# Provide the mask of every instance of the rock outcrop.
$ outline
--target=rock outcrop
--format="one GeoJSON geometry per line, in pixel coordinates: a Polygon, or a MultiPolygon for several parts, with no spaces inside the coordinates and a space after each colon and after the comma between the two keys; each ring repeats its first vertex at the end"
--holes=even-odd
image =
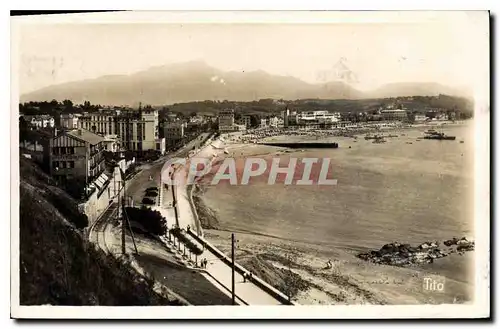
{"type": "Polygon", "coordinates": [[[401,266],[407,266],[415,264],[428,263],[432,263],[436,259],[448,256],[449,254],[456,253],[461,254],[466,251],[474,251],[474,242],[464,237],[460,239],[454,237],[453,239],[444,241],[443,243],[446,249],[440,249],[440,242],[425,242],[416,247],[413,247],[408,244],[401,244],[397,242],[387,244],[378,250],[373,250],[367,253],[362,253],[357,255],[358,258],[375,263],[388,265],[401,266]]]}

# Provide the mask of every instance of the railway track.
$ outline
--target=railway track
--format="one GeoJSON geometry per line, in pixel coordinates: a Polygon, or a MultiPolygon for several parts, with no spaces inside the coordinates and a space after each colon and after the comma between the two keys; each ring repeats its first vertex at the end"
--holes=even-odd
{"type": "Polygon", "coordinates": [[[92,226],[89,233],[89,240],[92,241],[92,237],[96,244],[102,249],[111,254],[111,250],[106,243],[105,230],[108,224],[110,219],[112,219],[118,210],[118,204],[114,201],[96,221],[92,226]]]}

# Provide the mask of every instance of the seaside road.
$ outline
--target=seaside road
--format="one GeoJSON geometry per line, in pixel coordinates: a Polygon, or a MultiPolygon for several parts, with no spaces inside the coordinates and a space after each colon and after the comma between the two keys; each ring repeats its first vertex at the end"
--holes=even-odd
{"type": "MultiPolygon", "coordinates": [[[[188,186],[183,184],[175,187],[175,190],[177,202],[179,217],[179,226],[185,229],[189,226],[194,229],[198,226],[197,220],[192,208],[189,193],[188,186]]],[[[216,140],[204,148],[199,150],[195,156],[198,157],[211,159],[214,155],[223,151],[218,148],[222,148],[223,142],[219,140],[216,140]],[[211,146],[215,146],[215,148],[211,146]]],[[[177,181],[184,181],[181,177],[187,177],[187,167],[181,167],[176,171],[177,181]]]]}
{"type": "MultiPolygon", "coordinates": [[[[235,293],[238,298],[250,305],[282,305],[279,301],[271,295],[253,283],[248,281],[244,282],[243,276],[236,272],[235,275],[235,293]]],[[[206,270],[211,274],[202,273],[208,280],[211,280],[210,275],[226,288],[226,292],[231,290],[232,282],[232,269],[209,250],[205,248],[203,254],[197,258],[200,260],[206,258],[208,262],[206,270]]],[[[178,201],[178,206],[179,226],[186,230],[188,225],[192,228],[196,228],[196,219],[191,206],[188,192],[187,185],[181,185],[176,187],[176,197],[178,201]]],[[[210,157],[214,153],[214,149],[210,144],[206,147],[198,152],[197,156],[202,157],[210,157]]],[[[222,147],[222,142],[218,140],[213,143],[216,147],[222,147]]],[[[170,197],[171,193],[164,199],[167,203],[171,200],[170,197]]],[[[184,174],[181,169],[177,174],[184,174]]],[[[161,209],[163,214],[166,209],[161,209]]],[[[172,228],[169,222],[169,228],[172,228]]]]}
{"type": "MultiPolygon", "coordinates": [[[[165,162],[170,159],[176,157],[186,157],[192,149],[194,147],[199,147],[201,143],[200,137],[199,137],[186,144],[181,150],[167,155],[156,161],[142,165],[142,170],[127,183],[127,197],[132,199],[134,203],[134,206],[140,207],[145,191],[149,187],[158,187],[161,183],[161,170],[165,162]],[[153,177],[153,181],[148,180],[150,176],[153,177]]],[[[208,136],[208,133],[201,134],[204,138],[208,136]]]]}
{"type": "MultiPolygon", "coordinates": [[[[160,175],[163,164],[163,161],[146,166],[143,171],[137,174],[129,185],[127,194],[133,198],[135,206],[139,206],[146,188],[150,186],[156,186],[160,185],[160,175]],[[149,181],[149,175],[154,177],[154,181],[149,181]]],[[[239,274],[235,272],[235,289],[237,297],[250,305],[281,305],[281,303],[269,294],[254,284],[248,281],[244,282],[243,277],[239,274]]],[[[214,278],[226,288],[222,291],[227,295],[231,288],[231,267],[227,265],[222,261],[218,259],[216,255],[205,249],[203,254],[198,259],[206,258],[208,262],[207,270],[211,275],[200,272],[208,281],[213,282],[214,278]]],[[[178,211],[180,227],[186,229],[188,224],[192,228],[196,227],[195,216],[192,210],[186,185],[176,187],[176,197],[178,201],[178,211]]],[[[171,218],[175,218],[173,208],[168,206],[172,201],[172,191],[162,188],[161,193],[161,206],[154,207],[153,209],[158,210],[167,218],[167,224],[170,229],[176,221],[171,218]]],[[[185,147],[182,153],[178,152],[169,157],[180,156],[186,156],[193,147],[200,144],[199,138],[185,147]]],[[[214,153],[214,149],[209,145],[198,153],[198,156],[210,156],[214,153]]],[[[221,147],[222,143],[219,140],[214,143],[217,147],[221,147]]]]}
{"type": "MultiPolygon", "coordinates": [[[[248,281],[244,282],[244,277],[237,272],[235,274],[235,295],[244,301],[249,305],[282,305],[282,303],[253,283],[248,281]]],[[[232,269],[208,250],[205,250],[203,254],[198,258],[201,259],[206,258],[208,263],[206,270],[222,284],[230,290],[232,281],[232,269]]],[[[203,275],[207,276],[209,275],[205,274],[203,275]]]]}

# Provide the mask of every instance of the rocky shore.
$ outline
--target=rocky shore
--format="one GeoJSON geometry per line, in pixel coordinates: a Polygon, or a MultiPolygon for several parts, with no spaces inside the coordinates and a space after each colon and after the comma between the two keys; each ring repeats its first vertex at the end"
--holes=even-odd
{"type": "Polygon", "coordinates": [[[379,264],[398,266],[406,266],[424,263],[432,263],[435,259],[442,258],[454,253],[462,254],[467,251],[474,251],[474,242],[462,237],[461,239],[455,238],[443,242],[444,246],[440,248],[439,242],[426,242],[416,247],[414,247],[408,244],[401,244],[397,242],[387,244],[378,250],[373,250],[367,253],[361,253],[356,256],[363,260],[379,264]]]}

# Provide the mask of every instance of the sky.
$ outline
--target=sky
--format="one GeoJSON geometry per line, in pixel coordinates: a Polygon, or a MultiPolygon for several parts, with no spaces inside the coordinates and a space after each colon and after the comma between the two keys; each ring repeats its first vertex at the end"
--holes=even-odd
{"type": "Polygon", "coordinates": [[[116,74],[129,74],[154,66],[198,60],[220,69],[242,71],[263,70],[272,74],[293,76],[310,83],[320,83],[329,80],[347,79],[338,72],[339,61],[352,72],[349,82],[358,90],[372,90],[386,83],[401,82],[437,82],[453,87],[470,86],[488,76],[488,29],[487,16],[482,13],[449,12],[437,13],[423,17],[406,13],[386,16],[375,13],[350,12],[339,19],[311,19],[298,22],[283,19],[281,24],[269,23],[269,18],[254,21],[237,19],[238,23],[201,23],[197,20],[146,20],[130,18],[119,20],[102,19],[93,21],[83,20],[56,22],[53,18],[40,22],[26,20],[14,22],[12,36],[14,72],[18,72],[20,93],[25,93],[54,84],[116,74]]]}

